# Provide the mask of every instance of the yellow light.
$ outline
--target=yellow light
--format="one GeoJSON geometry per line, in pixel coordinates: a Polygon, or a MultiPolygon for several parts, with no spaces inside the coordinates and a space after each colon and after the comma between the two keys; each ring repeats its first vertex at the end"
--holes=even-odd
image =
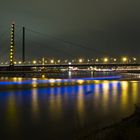
{"type": "Polygon", "coordinates": [[[17,77],[13,77],[13,81],[16,82],[17,82],[17,77]]]}
{"type": "Polygon", "coordinates": [[[54,79],[49,79],[50,84],[51,83],[55,83],[57,81],[54,79]]]}
{"type": "Polygon", "coordinates": [[[17,63],[21,64],[23,62],[20,61],[17,63]]]}
{"type": "Polygon", "coordinates": [[[23,78],[22,77],[18,77],[18,81],[21,82],[23,78]]]}
{"type": "Polygon", "coordinates": [[[124,109],[126,108],[129,103],[129,102],[128,98],[129,100],[128,96],[129,98],[128,90],[129,82],[127,81],[122,81],[121,84],[122,91],[121,100],[122,103],[121,108],[124,109]]]}
{"type": "Polygon", "coordinates": [[[108,62],[108,58],[104,58],[104,62],[108,62]]]}
{"type": "Polygon", "coordinates": [[[114,58],[114,62],[118,61],[116,60],[118,59],[114,58]]]}
{"type": "Polygon", "coordinates": [[[94,84],[99,84],[101,82],[98,80],[93,81],[96,83],[94,84]]]}
{"type": "Polygon", "coordinates": [[[79,84],[83,84],[84,82],[84,80],[77,80],[78,85],[79,84]]]}
{"type": "Polygon", "coordinates": [[[134,58],[132,59],[135,61],[138,59],[134,58]]]}
{"type": "Polygon", "coordinates": [[[45,75],[43,73],[42,78],[45,78],[45,75]]]}
{"type": "Polygon", "coordinates": [[[37,81],[37,78],[32,78],[33,81],[37,81]]]}
{"type": "Polygon", "coordinates": [[[96,62],[100,61],[98,60],[100,59],[96,59],[96,62]]]}
{"type": "Polygon", "coordinates": [[[54,60],[53,59],[49,62],[54,63],[54,60]]]}
{"type": "Polygon", "coordinates": [[[35,60],[33,60],[33,64],[36,64],[38,62],[35,60]]]}
{"type": "Polygon", "coordinates": [[[14,63],[15,64],[17,64],[16,60],[14,63]]]}
{"type": "Polygon", "coordinates": [[[126,62],[128,60],[126,59],[128,58],[124,57],[122,58],[123,62],[126,62]]]}
{"type": "Polygon", "coordinates": [[[79,63],[82,63],[84,61],[81,59],[79,59],[79,63]]]}
{"type": "Polygon", "coordinates": [[[34,83],[33,81],[32,86],[34,88],[38,87],[37,86],[37,83],[34,83]]]}

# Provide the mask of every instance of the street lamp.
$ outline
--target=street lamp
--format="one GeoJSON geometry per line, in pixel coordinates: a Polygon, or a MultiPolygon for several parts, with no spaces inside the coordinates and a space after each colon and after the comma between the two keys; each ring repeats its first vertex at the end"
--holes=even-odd
{"type": "Polygon", "coordinates": [[[20,62],[19,60],[18,64],[22,64],[21,60],[20,62]]]}
{"type": "Polygon", "coordinates": [[[35,60],[33,60],[33,64],[36,64],[38,62],[35,60]]]}
{"type": "Polygon", "coordinates": [[[133,60],[136,61],[137,60],[134,56],[133,60]]]}
{"type": "Polygon", "coordinates": [[[79,59],[79,63],[82,63],[84,61],[81,59],[79,59]]]}
{"type": "Polygon", "coordinates": [[[104,58],[104,62],[108,62],[108,58],[104,58]]]}
{"type": "Polygon", "coordinates": [[[56,62],[60,63],[62,61],[59,60],[56,62]]]}
{"type": "Polygon", "coordinates": [[[98,58],[94,61],[99,62],[99,59],[98,58]]]}
{"type": "Polygon", "coordinates": [[[122,60],[123,62],[127,62],[128,59],[125,57],[123,57],[122,60]]]}
{"type": "Polygon", "coordinates": [[[118,60],[115,58],[112,60],[115,62],[118,60]]]}
{"type": "Polygon", "coordinates": [[[49,62],[54,63],[54,60],[53,59],[49,62]]]}

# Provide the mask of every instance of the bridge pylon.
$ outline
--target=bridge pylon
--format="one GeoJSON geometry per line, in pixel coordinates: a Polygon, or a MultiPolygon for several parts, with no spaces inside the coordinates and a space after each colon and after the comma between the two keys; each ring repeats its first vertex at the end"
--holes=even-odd
{"type": "Polygon", "coordinates": [[[25,63],[25,27],[23,27],[22,30],[22,35],[23,33],[22,38],[22,62],[25,63]]]}
{"type": "Polygon", "coordinates": [[[9,58],[10,56],[9,60],[10,58],[10,66],[14,66],[14,56],[15,42],[15,25],[13,22],[11,26],[10,37],[10,53],[9,58]]]}

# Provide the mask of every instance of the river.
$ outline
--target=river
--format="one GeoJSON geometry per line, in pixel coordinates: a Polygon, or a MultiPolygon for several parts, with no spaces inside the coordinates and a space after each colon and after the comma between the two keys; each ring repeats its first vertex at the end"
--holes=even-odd
{"type": "MultiPolygon", "coordinates": [[[[0,138],[3,140],[16,140],[14,139],[22,140],[26,140],[30,139],[35,140],[72,140],[78,136],[88,131],[102,127],[120,120],[123,118],[128,116],[133,113],[134,109],[134,105],[140,102],[140,80],[127,80],[113,79],[111,80],[94,80],[85,84],[80,83],[73,85],[46,86],[40,87],[35,86],[28,88],[22,88],[22,81],[20,81],[20,88],[7,88],[12,86],[10,85],[6,88],[1,89],[0,94],[0,138]]],[[[1,88],[4,80],[1,80],[1,85],[1,88]]],[[[9,81],[9,79],[6,80],[9,81]]]]}

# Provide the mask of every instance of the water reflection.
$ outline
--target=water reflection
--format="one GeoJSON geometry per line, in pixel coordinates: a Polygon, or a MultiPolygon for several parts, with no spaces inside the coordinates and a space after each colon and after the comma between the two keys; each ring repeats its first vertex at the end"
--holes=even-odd
{"type": "Polygon", "coordinates": [[[112,82],[112,100],[113,104],[116,104],[117,102],[119,91],[118,93],[119,82],[115,81],[116,82],[112,82]]]}
{"type": "Polygon", "coordinates": [[[62,116],[62,97],[60,91],[62,90],[59,88],[55,88],[57,87],[51,89],[49,95],[50,93],[50,101],[48,102],[50,102],[49,106],[50,116],[52,119],[60,119],[62,116]]]}
{"type": "Polygon", "coordinates": [[[82,126],[84,123],[84,119],[85,113],[84,110],[85,112],[84,98],[85,98],[84,94],[83,90],[84,91],[82,86],[79,87],[79,88],[77,100],[77,113],[79,121],[79,122],[82,126]]]}
{"type": "Polygon", "coordinates": [[[104,96],[102,98],[103,102],[102,100],[103,103],[104,111],[106,111],[108,107],[109,103],[109,99],[110,93],[109,89],[110,91],[109,86],[109,82],[108,81],[104,81],[103,86],[103,92],[102,96],[104,96]]]}
{"type": "Polygon", "coordinates": [[[138,88],[138,82],[137,81],[133,81],[132,84],[132,95],[133,103],[136,103],[138,99],[138,91],[139,93],[138,88]]]}
{"type": "Polygon", "coordinates": [[[8,125],[11,129],[13,133],[18,126],[18,122],[19,124],[18,120],[19,122],[18,117],[19,117],[18,114],[18,107],[16,103],[16,97],[14,93],[15,92],[10,92],[10,94],[7,99],[7,108],[5,113],[7,114],[4,115],[6,120],[6,125],[8,125]]]}
{"type": "MultiPolygon", "coordinates": [[[[11,91],[5,89],[5,91],[0,93],[0,111],[4,117],[0,117],[0,123],[6,126],[8,125],[9,132],[13,130],[16,131],[20,130],[20,127],[25,130],[29,131],[28,127],[32,124],[38,123],[40,127],[35,129],[40,129],[39,132],[43,129],[53,135],[55,128],[58,132],[64,130],[68,130],[72,132],[76,122],[76,127],[84,127],[85,125],[90,126],[99,123],[108,122],[115,118],[116,119],[120,119],[127,116],[133,112],[133,108],[136,103],[140,102],[140,81],[102,81],[98,80],[90,84],[70,86],[66,86],[38,88],[35,86],[36,88],[29,89],[9,90],[11,91]]],[[[37,84],[37,80],[33,78],[33,85],[37,84]]],[[[2,130],[3,126],[1,125],[0,127],[2,130]]],[[[31,134],[34,131],[30,130],[31,134]]],[[[53,79],[52,82],[53,85],[53,79]]]]}
{"type": "Polygon", "coordinates": [[[32,115],[33,119],[35,119],[36,120],[40,118],[38,118],[39,116],[39,108],[38,97],[38,93],[36,88],[33,88],[32,93],[32,115]]]}
{"type": "Polygon", "coordinates": [[[121,104],[122,109],[125,109],[126,108],[128,103],[129,103],[128,96],[129,96],[128,87],[128,81],[123,81],[121,82],[122,92],[121,99],[122,103],[121,101],[122,106],[121,104]]]}

